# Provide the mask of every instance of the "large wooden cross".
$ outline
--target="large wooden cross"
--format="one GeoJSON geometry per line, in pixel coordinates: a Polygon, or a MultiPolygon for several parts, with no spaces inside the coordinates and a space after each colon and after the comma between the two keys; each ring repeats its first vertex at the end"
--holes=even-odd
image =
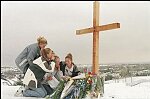
{"type": "Polygon", "coordinates": [[[112,29],[120,28],[120,23],[114,23],[105,25],[99,26],[99,2],[97,1],[96,0],[93,4],[93,27],[83,29],[79,30],[76,30],[76,34],[78,35],[85,34],[93,32],[93,62],[92,67],[93,65],[92,72],[96,74],[97,74],[99,70],[99,31],[111,30],[112,29]]]}

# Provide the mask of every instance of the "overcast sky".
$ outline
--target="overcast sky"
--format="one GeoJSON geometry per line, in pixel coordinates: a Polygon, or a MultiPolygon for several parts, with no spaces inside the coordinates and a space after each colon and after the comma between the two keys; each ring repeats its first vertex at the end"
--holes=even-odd
{"type": "MultiPolygon", "coordinates": [[[[57,55],[60,56],[61,60],[64,60],[64,58],[69,52],[73,54],[73,59],[76,64],[92,64],[92,33],[83,35],[76,35],[76,30],[79,29],[90,27],[92,26],[93,5],[92,1],[79,2],[75,1],[69,2],[29,2],[25,1],[15,2],[5,2],[3,1],[1,5],[2,10],[1,11],[1,45],[1,49],[2,48],[1,52],[1,56],[2,66],[15,66],[14,60],[26,46],[36,42],[37,37],[43,36],[49,41],[47,46],[54,50],[57,55]]],[[[101,1],[100,4],[100,25],[109,24],[109,23],[118,22],[121,24],[121,28],[119,29],[112,30],[100,32],[100,43],[99,41],[100,49],[100,63],[141,63],[146,62],[150,63],[150,6],[150,2],[147,1],[143,2],[133,2],[135,1],[129,2],[117,2],[101,1]]]]}

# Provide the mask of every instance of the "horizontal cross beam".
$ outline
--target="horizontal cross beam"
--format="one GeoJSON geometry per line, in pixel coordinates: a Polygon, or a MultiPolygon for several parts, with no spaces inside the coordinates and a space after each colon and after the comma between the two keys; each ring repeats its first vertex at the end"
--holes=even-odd
{"type": "Polygon", "coordinates": [[[76,34],[79,35],[84,34],[91,33],[95,31],[98,32],[98,31],[102,31],[114,29],[120,28],[120,23],[111,23],[113,24],[109,24],[100,26],[96,26],[95,29],[93,27],[79,30],[76,30],[76,34]]]}

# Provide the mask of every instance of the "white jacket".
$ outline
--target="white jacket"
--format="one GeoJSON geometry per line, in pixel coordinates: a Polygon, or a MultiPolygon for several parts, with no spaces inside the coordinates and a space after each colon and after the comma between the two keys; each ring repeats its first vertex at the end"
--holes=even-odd
{"type": "MultiPolygon", "coordinates": [[[[37,79],[36,79],[34,74],[28,67],[28,69],[25,75],[23,80],[23,84],[27,85],[28,86],[30,85],[28,84],[32,81],[35,81],[36,87],[37,89],[37,79]]],[[[44,71],[49,73],[52,72],[50,73],[54,72],[55,64],[55,62],[51,62],[50,66],[51,66],[52,69],[50,70],[46,69],[45,65],[43,64],[47,61],[42,61],[41,57],[38,58],[32,62],[35,64],[37,64],[37,66],[41,67],[44,71]]]]}

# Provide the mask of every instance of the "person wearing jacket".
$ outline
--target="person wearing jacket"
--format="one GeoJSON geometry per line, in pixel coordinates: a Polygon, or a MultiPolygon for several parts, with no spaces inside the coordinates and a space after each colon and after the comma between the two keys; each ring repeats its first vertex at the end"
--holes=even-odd
{"type": "Polygon", "coordinates": [[[53,72],[52,73],[48,73],[47,77],[49,77],[54,76],[58,81],[63,80],[62,77],[63,77],[63,73],[60,69],[60,58],[57,56],[56,55],[54,59],[55,65],[55,67],[53,72]]]}
{"type": "Polygon", "coordinates": [[[41,82],[43,81],[44,75],[48,72],[53,72],[55,67],[55,64],[52,60],[51,62],[52,56],[52,50],[49,48],[45,48],[41,50],[41,57],[40,57],[33,61],[33,65],[30,66],[27,71],[25,75],[23,81],[23,85],[24,83],[25,87],[22,91],[22,92],[20,91],[18,92],[21,92],[21,95],[16,95],[18,94],[18,93],[14,96],[19,96],[23,95],[21,96],[30,97],[45,97],[47,94],[47,92],[41,82]]]}
{"type": "Polygon", "coordinates": [[[61,66],[60,65],[60,69],[63,73],[63,77],[64,76],[68,77],[66,76],[72,77],[77,76],[79,72],[77,67],[73,62],[72,54],[71,53],[67,54],[67,56],[65,58],[65,62],[62,61],[60,64],[61,66]]]}
{"type": "Polygon", "coordinates": [[[43,85],[47,92],[47,96],[48,95],[52,94],[56,87],[58,86],[59,82],[63,80],[62,78],[63,76],[62,70],[61,72],[60,67],[60,58],[57,56],[56,55],[54,59],[55,65],[54,72],[50,73],[46,73],[44,78],[43,85]]]}
{"type": "Polygon", "coordinates": [[[25,74],[29,66],[33,65],[33,60],[38,59],[36,58],[40,57],[40,50],[45,48],[46,44],[47,46],[47,41],[44,37],[40,37],[37,39],[37,43],[32,44],[27,46],[17,57],[15,60],[15,62],[17,66],[23,74],[25,74]]]}
{"type": "Polygon", "coordinates": [[[55,56],[55,61],[54,59],[55,63],[55,69],[53,73],[53,74],[59,81],[64,79],[61,78],[63,77],[63,73],[60,69],[60,58],[57,56],[55,56]]]}

